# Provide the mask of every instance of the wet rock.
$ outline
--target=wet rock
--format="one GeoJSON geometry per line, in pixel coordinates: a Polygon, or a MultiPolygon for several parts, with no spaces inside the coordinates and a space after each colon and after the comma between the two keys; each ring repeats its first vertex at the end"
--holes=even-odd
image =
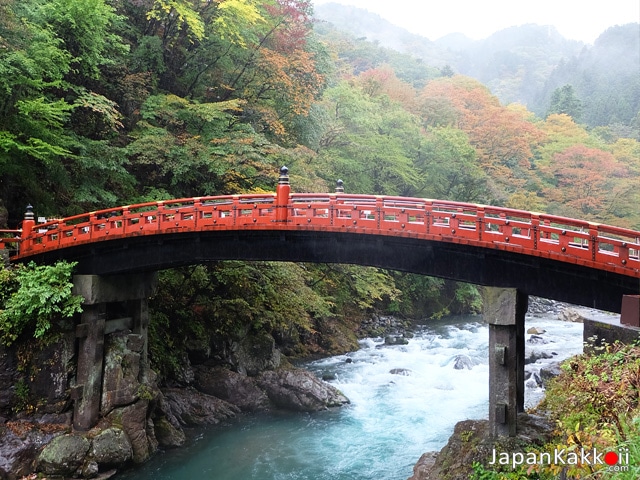
{"type": "Polygon", "coordinates": [[[0,426],[0,478],[20,478],[29,474],[35,470],[38,454],[41,448],[53,439],[56,434],[43,432],[36,428],[29,422],[9,422],[0,426]]]}
{"type": "Polygon", "coordinates": [[[137,334],[130,334],[118,332],[107,336],[105,342],[105,349],[103,383],[101,406],[102,412],[107,413],[117,407],[128,405],[133,403],[137,400],[140,387],[140,362],[142,350],[144,345],[142,336],[137,334]]]}
{"type": "Polygon", "coordinates": [[[413,475],[407,480],[420,480],[428,478],[428,476],[433,468],[438,454],[438,452],[425,452],[420,458],[413,468],[413,475]]]}
{"type": "Polygon", "coordinates": [[[540,377],[542,382],[545,387],[549,380],[561,374],[562,370],[559,363],[554,362],[543,366],[540,370],[540,377]]]}
{"type": "Polygon", "coordinates": [[[389,371],[389,373],[396,375],[406,376],[410,376],[413,372],[409,369],[403,368],[394,368],[389,371]]]}
{"type": "Polygon", "coordinates": [[[539,375],[535,372],[531,372],[531,373],[525,384],[528,388],[539,388],[543,386],[543,383],[539,375]]]}
{"type": "Polygon", "coordinates": [[[343,405],[350,402],[341,392],[331,385],[323,382],[310,372],[299,369],[283,369],[276,371],[267,371],[262,373],[258,379],[258,384],[267,394],[270,400],[276,407],[288,410],[299,411],[316,411],[343,405]]]}
{"type": "Polygon", "coordinates": [[[90,453],[92,458],[100,465],[113,466],[119,466],[131,460],[133,456],[133,452],[131,444],[128,437],[122,429],[113,427],[102,431],[92,441],[90,453]]]}
{"type": "Polygon", "coordinates": [[[534,316],[539,316],[551,314],[557,314],[564,308],[566,304],[552,300],[539,297],[529,296],[528,309],[527,314],[534,316]]]}
{"type": "Polygon", "coordinates": [[[239,408],[225,401],[198,391],[192,387],[181,389],[174,388],[163,390],[163,398],[160,403],[161,410],[166,416],[169,421],[175,426],[193,426],[213,424],[217,424],[221,421],[234,416],[241,410],[239,408]]]}
{"type": "Polygon", "coordinates": [[[545,333],[547,331],[543,329],[538,327],[531,327],[527,330],[527,334],[540,335],[545,333]]]}
{"type": "Polygon", "coordinates": [[[473,361],[469,356],[460,354],[454,357],[454,363],[453,368],[457,370],[461,370],[465,369],[470,370],[472,369],[475,363],[473,361]]]}
{"type": "Polygon", "coordinates": [[[48,475],[53,475],[68,476],[72,475],[83,465],[86,455],[90,448],[90,444],[88,440],[82,436],[71,434],[67,434],[54,438],[51,442],[47,444],[38,457],[38,470],[48,475]]]}
{"type": "Polygon", "coordinates": [[[428,457],[424,460],[425,468],[421,468],[417,465],[411,480],[440,480],[444,478],[451,480],[467,480],[473,472],[472,465],[476,462],[484,464],[491,459],[493,449],[509,452],[522,452],[524,442],[534,445],[543,445],[550,440],[553,429],[552,424],[546,419],[532,415],[522,413],[518,415],[518,428],[516,437],[502,437],[491,439],[487,420],[466,420],[456,424],[454,431],[444,448],[437,455],[432,464],[428,457]]]}
{"type": "Polygon", "coordinates": [[[144,463],[155,451],[155,445],[149,441],[147,434],[147,418],[148,400],[140,400],[135,403],[125,407],[115,409],[105,418],[113,425],[121,425],[131,444],[132,450],[132,459],[134,463],[144,463]]]}
{"type": "Polygon", "coordinates": [[[322,376],[322,380],[325,381],[332,381],[337,379],[337,375],[334,373],[324,373],[322,376]]]}
{"type": "Polygon", "coordinates": [[[531,335],[531,336],[527,341],[527,343],[536,345],[540,345],[549,343],[549,341],[538,335],[531,335]]]}
{"type": "Polygon", "coordinates": [[[385,345],[395,346],[396,345],[406,345],[409,343],[407,339],[403,336],[393,336],[389,335],[385,337],[385,345]]]}
{"type": "Polygon", "coordinates": [[[580,313],[580,312],[572,308],[565,308],[560,312],[559,318],[564,321],[576,323],[584,323],[584,317],[580,313]]]}
{"type": "Polygon", "coordinates": [[[219,398],[237,406],[243,411],[259,411],[268,409],[270,405],[269,399],[264,391],[259,388],[253,379],[239,373],[220,367],[199,366],[195,368],[195,384],[197,389],[202,392],[219,398]]]}
{"type": "Polygon", "coordinates": [[[230,362],[234,366],[238,373],[254,376],[266,370],[276,369],[280,366],[282,358],[281,353],[276,347],[274,338],[268,332],[262,332],[258,334],[250,334],[246,336],[239,342],[233,343],[231,347],[230,362]]]}
{"type": "Polygon", "coordinates": [[[529,364],[537,362],[537,360],[544,359],[549,359],[553,358],[553,355],[543,351],[539,351],[533,350],[525,360],[525,364],[529,364]]]}
{"type": "Polygon", "coordinates": [[[99,471],[99,467],[97,462],[93,460],[90,460],[85,462],[82,468],[82,476],[85,478],[95,478],[97,475],[99,471]]]}
{"type": "Polygon", "coordinates": [[[154,427],[155,435],[158,441],[159,445],[165,448],[174,448],[183,446],[186,440],[186,437],[183,430],[177,428],[168,421],[165,416],[154,421],[154,427]]]}

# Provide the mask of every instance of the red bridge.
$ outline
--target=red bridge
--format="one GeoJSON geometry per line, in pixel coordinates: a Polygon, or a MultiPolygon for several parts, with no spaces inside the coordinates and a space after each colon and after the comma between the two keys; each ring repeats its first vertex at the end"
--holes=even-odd
{"type": "Polygon", "coordinates": [[[0,242],[17,247],[13,261],[53,262],[61,258],[78,262],[74,286],[85,298],[82,317],[75,331],[79,339],[74,411],[74,427],[87,430],[99,419],[102,382],[102,351],[107,320],[107,303],[126,303],[131,312],[131,329],[147,343],[148,302],[155,280],[150,272],[175,266],[228,259],[352,263],[405,271],[502,288],[488,289],[484,299],[484,318],[489,327],[489,421],[493,435],[516,435],[517,413],[524,411],[524,324],[529,294],[617,312],[621,311],[623,296],[640,294],[640,232],[538,213],[457,202],[397,197],[344,194],[340,182],[336,194],[291,194],[287,169],[282,167],[276,194],[224,196],[171,200],[114,208],[37,224],[29,207],[22,228],[0,242]]]}
{"type": "Polygon", "coordinates": [[[622,295],[640,294],[640,232],[612,226],[532,212],[458,202],[400,197],[343,194],[340,181],[336,193],[290,193],[287,170],[283,166],[276,194],[255,194],[178,199],[112,208],[37,224],[31,211],[27,212],[21,230],[9,231],[15,237],[0,239],[0,243],[17,245],[12,261],[52,262],[58,259],[77,260],[79,273],[108,274],[155,270],[187,264],[228,259],[353,263],[413,272],[485,285],[517,288],[525,293],[618,312],[622,295]]]}

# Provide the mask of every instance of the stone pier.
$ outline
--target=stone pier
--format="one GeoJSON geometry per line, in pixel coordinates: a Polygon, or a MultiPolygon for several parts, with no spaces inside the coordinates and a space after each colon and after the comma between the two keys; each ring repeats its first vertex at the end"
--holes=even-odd
{"type": "Polygon", "coordinates": [[[485,287],[483,291],[484,319],[489,326],[489,423],[491,435],[495,437],[516,436],[517,414],[524,411],[524,398],[525,316],[528,306],[528,296],[515,289],[485,287]]]}
{"type": "Polygon", "coordinates": [[[78,340],[78,353],[76,383],[72,390],[72,397],[74,401],[73,424],[75,429],[88,430],[96,424],[100,415],[103,379],[104,347],[104,338],[105,334],[127,329],[141,335],[143,343],[140,373],[145,376],[147,369],[147,361],[148,298],[152,295],[157,283],[157,273],[112,276],[78,275],[73,278],[74,286],[73,293],[84,297],[83,311],[80,322],[76,327],[76,336],[78,340]],[[120,314],[124,309],[126,317],[120,314]]]}

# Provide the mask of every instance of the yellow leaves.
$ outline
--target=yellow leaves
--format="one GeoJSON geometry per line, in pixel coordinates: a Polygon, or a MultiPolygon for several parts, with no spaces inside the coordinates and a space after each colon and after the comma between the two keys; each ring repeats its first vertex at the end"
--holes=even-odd
{"type": "Polygon", "coordinates": [[[218,16],[214,21],[216,32],[220,38],[225,39],[234,44],[243,47],[247,47],[247,40],[248,30],[261,22],[265,21],[258,9],[254,0],[222,0],[218,5],[218,16]]]}
{"type": "Polygon", "coordinates": [[[188,35],[194,40],[202,40],[205,35],[205,26],[199,13],[191,7],[190,2],[186,0],[155,0],[152,8],[147,14],[147,20],[153,19],[162,22],[168,21],[172,17],[177,18],[178,30],[180,30],[186,26],[188,35]]]}

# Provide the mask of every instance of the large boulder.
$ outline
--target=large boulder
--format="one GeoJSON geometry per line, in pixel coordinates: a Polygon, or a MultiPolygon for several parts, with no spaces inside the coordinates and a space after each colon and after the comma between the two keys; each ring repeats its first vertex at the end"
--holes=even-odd
{"type": "Polygon", "coordinates": [[[202,393],[191,387],[186,388],[172,388],[163,390],[163,397],[158,404],[161,411],[174,426],[194,426],[212,424],[217,424],[221,421],[228,418],[233,417],[240,411],[238,407],[218,398],[202,393]]]}
{"type": "Polygon", "coordinates": [[[133,451],[129,439],[123,430],[119,428],[112,427],[104,430],[94,437],[91,446],[90,454],[94,461],[100,465],[113,466],[120,466],[131,460],[133,456],[133,451]]]}
{"type": "Polygon", "coordinates": [[[242,374],[234,372],[222,367],[215,367],[199,366],[195,368],[195,384],[197,389],[202,392],[219,398],[237,406],[243,411],[249,412],[266,410],[270,408],[269,398],[263,390],[258,387],[252,378],[242,374]]]}
{"type": "Polygon", "coordinates": [[[553,430],[553,425],[549,420],[533,415],[521,413],[518,417],[517,435],[513,437],[505,437],[491,438],[488,420],[465,420],[455,425],[454,432],[449,439],[447,444],[436,456],[434,460],[430,454],[422,457],[414,470],[411,480],[440,480],[444,478],[451,480],[467,480],[473,472],[472,466],[476,462],[484,465],[491,460],[494,450],[499,452],[522,453],[525,445],[543,445],[550,441],[553,430]]]}
{"type": "Polygon", "coordinates": [[[341,392],[331,385],[322,381],[308,371],[294,368],[263,372],[258,379],[258,384],[267,394],[272,403],[279,408],[296,411],[316,411],[343,405],[350,402],[341,392]]]}
{"type": "Polygon", "coordinates": [[[90,447],[89,441],[83,436],[72,434],[66,434],[57,437],[47,444],[38,457],[38,470],[48,475],[71,476],[82,467],[90,447]]]}
{"type": "Polygon", "coordinates": [[[454,357],[454,362],[453,368],[457,370],[471,370],[475,364],[473,360],[467,355],[459,354],[454,357]]]}
{"type": "Polygon", "coordinates": [[[125,407],[113,409],[106,418],[111,425],[121,425],[131,444],[132,450],[132,461],[135,463],[143,463],[154,453],[157,447],[152,430],[148,428],[147,412],[149,402],[146,400],[139,400],[133,404],[125,407]]]}
{"type": "Polygon", "coordinates": [[[0,427],[0,478],[20,478],[29,474],[35,470],[38,454],[41,448],[53,439],[55,435],[50,428],[46,432],[39,429],[30,422],[22,421],[16,422],[8,422],[0,427]]]}
{"type": "Polygon", "coordinates": [[[170,448],[181,447],[186,442],[186,437],[183,430],[172,425],[166,417],[160,417],[154,421],[154,427],[155,435],[160,446],[164,448],[170,448]]]}

